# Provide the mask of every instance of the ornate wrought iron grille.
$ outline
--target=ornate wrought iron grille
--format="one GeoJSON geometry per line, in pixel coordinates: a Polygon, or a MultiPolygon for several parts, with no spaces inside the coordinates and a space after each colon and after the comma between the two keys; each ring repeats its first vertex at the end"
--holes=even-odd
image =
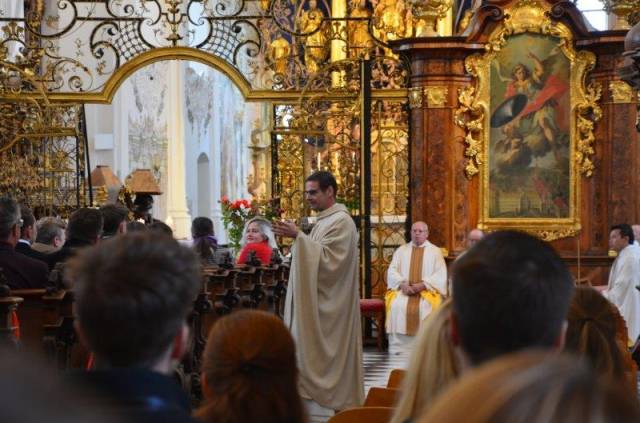
{"type": "Polygon", "coordinates": [[[319,73],[318,79],[335,77],[337,72],[346,77],[348,84],[334,83],[329,93],[321,96],[304,92],[297,104],[278,104],[274,109],[274,130],[272,134],[276,167],[273,190],[279,197],[287,218],[297,219],[310,214],[303,197],[305,177],[316,170],[329,170],[335,175],[339,185],[338,197],[350,210],[360,229],[361,247],[369,250],[369,254],[361,254],[363,293],[382,298],[386,289],[386,271],[395,248],[405,242],[406,222],[409,208],[408,199],[409,166],[408,159],[408,130],[407,101],[394,99],[377,99],[372,102],[363,97],[359,62],[343,62],[339,73],[335,64],[319,73]],[[365,125],[371,136],[370,142],[365,142],[361,129],[365,125]],[[363,116],[363,103],[369,105],[368,116],[363,116]],[[370,183],[363,179],[370,166],[370,183]],[[368,201],[370,208],[364,206],[368,201]]]}
{"type": "Polygon", "coordinates": [[[407,9],[387,0],[339,2],[333,5],[326,0],[155,0],[57,0],[49,1],[25,2],[25,13],[4,10],[0,16],[0,43],[5,49],[5,57],[12,62],[38,64],[36,75],[48,92],[65,93],[100,93],[119,70],[145,53],[152,53],[164,48],[190,48],[209,53],[238,76],[237,80],[251,89],[274,90],[298,90],[306,86],[315,73],[326,64],[337,60],[386,57],[385,62],[374,68],[376,89],[404,88],[406,74],[401,63],[390,54],[386,41],[407,33],[407,9]]]}

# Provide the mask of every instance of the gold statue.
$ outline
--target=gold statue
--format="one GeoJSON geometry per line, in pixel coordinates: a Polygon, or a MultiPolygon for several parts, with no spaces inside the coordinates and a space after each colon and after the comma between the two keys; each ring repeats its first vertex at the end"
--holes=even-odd
{"type": "Polygon", "coordinates": [[[437,31],[437,25],[439,20],[445,18],[448,10],[452,7],[453,0],[411,0],[415,31],[413,36],[419,37],[423,37],[427,36],[431,37],[439,35],[437,31]]]}
{"type": "Polygon", "coordinates": [[[400,0],[379,0],[374,9],[374,27],[379,33],[378,37],[384,41],[394,40],[405,37],[407,28],[405,21],[407,13],[405,6],[404,1],[400,0]]]}
{"type": "Polygon", "coordinates": [[[267,56],[271,63],[273,63],[275,72],[281,74],[285,74],[286,72],[288,61],[291,51],[290,43],[286,39],[282,37],[278,37],[271,43],[269,47],[267,56]]]}
{"type": "Polygon", "coordinates": [[[374,46],[372,38],[368,28],[368,20],[371,16],[371,12],[366,7],[366,0],[352,0],[352,10],[350,16],[352,18],[367,18],[367,20],[350,21],[348,25],[349,57],[355,59],[368,59],[374,46]]]}
{"type": "Polygon", "coordinates": [[[299,31],[304,34],[310,34],[304,37],[305,49],[305,63],[309,73],[316,73],[319,69],[321,64],[327,59],[328,53],[326,32],[322,25],[324,18],[323,11],[317,7],[317,0],[309,0],[309,9],[301,12],[298,22],[299,31]]]}
{"type": "Polygon", "coordinates": [[[635,12],[635,14],[640,7],[640,0],[603,0],[605,11],[610,14],[615,14],[616,18],[614,29],[619,30],[628,30],[631,26],[629,19],[630,15],[635,12]]]}

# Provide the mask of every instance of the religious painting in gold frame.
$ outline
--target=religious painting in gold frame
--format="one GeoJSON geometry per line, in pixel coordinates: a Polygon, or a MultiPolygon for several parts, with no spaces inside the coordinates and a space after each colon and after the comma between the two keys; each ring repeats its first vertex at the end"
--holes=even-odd
{"type": "Polygon", "coordinates": [[[478,227],[486,230],[517,229],[535,233],[544,239],[551,240],[573,235],[580,231],[580,174],[590,178],[594,167],[590,157],[593,153],[593,124],[602,115],[597,103],[601,93],[597,86],[586,86],[585,76],[595,63],[595,56],[589,52],[573,49],[573,35],[567,26],[551,19],[546,1],[521,0],[508,9],[502,22],[489,37],[485,53],[471,56],[465,62],[466,68],[476,79],[476,86],[461,90],[457,122],[467,129],[466,172],[468,177],[480,176],[480,206],[478,227]]]}

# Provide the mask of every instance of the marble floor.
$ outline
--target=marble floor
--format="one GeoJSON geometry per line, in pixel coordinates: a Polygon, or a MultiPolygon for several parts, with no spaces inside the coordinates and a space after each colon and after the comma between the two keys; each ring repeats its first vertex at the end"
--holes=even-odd
{"type": "Polygon", "coordinates": [[[374,347],[365,347],[363,353],[365,396],[372,386],[376,386],[385,387],[390,373],[394,369],[402,369],[407,368],[408,356],[402,355],[391,355],[386,351],[380,352],[374,347]]]}
{"type": "MultiPolygon", "coordinates": [[[[406,369],[408,361],[408,356],[400,355],[391,355],[386,351],[380,352],[374,347],[365,347],[363,352],[365,396],[372,386],[376,386],[385,387],[390,373],[394,369],[406,369]]],[[[640,372],[638,372],[638,396],[640,400],[640,372]]]]}

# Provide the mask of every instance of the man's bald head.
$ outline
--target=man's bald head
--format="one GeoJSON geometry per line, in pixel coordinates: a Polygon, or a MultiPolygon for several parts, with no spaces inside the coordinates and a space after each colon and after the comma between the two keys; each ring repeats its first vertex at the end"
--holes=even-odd
{"type": "Polygon", "coordinates": [[[414,245],[418,246],[423,244],[427,240],[429,232],[428,230],[428,226],[425,222],[421,221],[417,221],[413,223],[411,230],[411,239],[414,245]]]}
{"type": "Polygon", "coordinates": [[[484,237],[484,232],[477,228],[470,231],[467,238],[467,248],[471,248],[472,247],[484,237]]]}
{"type": "Polygon", "coordinates": [[[640,243],[640,224],[635,224],[631,226],[634,234],[634,239],[639,241],[640,243]]]}

